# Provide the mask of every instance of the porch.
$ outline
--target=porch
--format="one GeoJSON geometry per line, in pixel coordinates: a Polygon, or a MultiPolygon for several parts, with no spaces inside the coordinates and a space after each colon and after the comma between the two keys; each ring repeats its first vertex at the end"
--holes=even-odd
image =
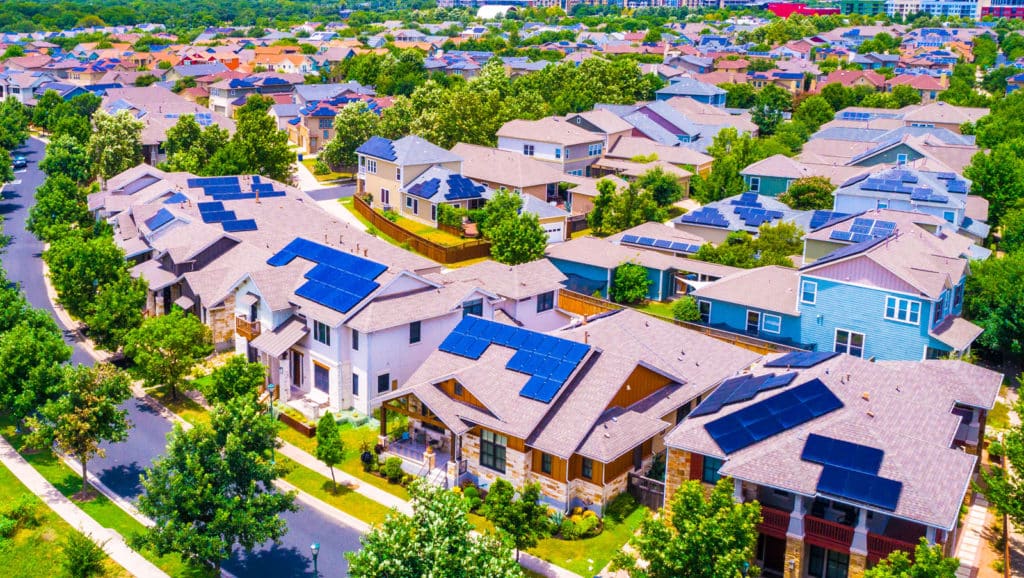
{"type": "Polygon", "coordinates": [[[459,438],[453,433],[424,406],[412,403],[409,396],[384,402],[380,407],[380,439],[386,455],[402,458],[403,462],[403,470],[409,474],[424,477],[429,482],[446,487],[457,484],[458,470],[452,456],[459,453],[459,438]],[[390,411],[409,417],[407,429],[400,432],[388,432],[388,415],[390,411]]]}

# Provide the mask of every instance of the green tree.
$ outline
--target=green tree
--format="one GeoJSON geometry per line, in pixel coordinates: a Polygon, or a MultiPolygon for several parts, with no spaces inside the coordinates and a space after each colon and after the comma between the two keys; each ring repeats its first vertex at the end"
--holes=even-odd
{"type": "Polygon", "coordinates": [[[196,317],[175,307],[168,315],[147,318],[139,327],[127,333],[124,346],[125,354],[135,363],[144,382],[148,387],[167,386],[170,390],[172,399],[176,399],[177,390],[187,384],[185,380],[196,363],[212,352],[211,331],[196,317]]]}
{"type": "Polygon", "coordinates": [[[207,386],[202,389],[203,394],[209,403],[214,404],[223,403],[240,396],[249,396],[256,397],[260,387],[264,385],[266,377],[266,368],[258,362],[249,362],[243,355],[233,355],[224,364],[213,371],[207,386]]]}
{"type": "Polygon", "coordinates": [[[792,223],[780,221],[776,224],[764,223],[759,227],[758,236],[753,242],[753,247],[759,254],[759,264],[763,265],[772,264],[778,264],[792,267],[792,263],[788,260],[788,256],[802,253],[802,244],[803,232],[799,227],[792,223]]]}
{"type": "Polygon", "coordinates": [[[71,349],[64,341],[63,336],[55,321],[44,310],[26,309],[11,329],[0,335],[0,406],[17,419],[25,418],[58,394],[58,385],[61,375],[61,365],[71,358],[71,349]]]}
{"type": "Polygon", "coordinates": [[[531,213],[522,213],[510,219],[505,220],[488,231],[488,236],[491,243],[491,255],[494,260],[509,265],[515,265],[529,262],[542,258],[546,247],[548,238],[536,215],[531,213]]]}
{"type": "Polygon", "coordinates": [[[604,229],[604,223],[607,212],[614,198],[616,189],[615,184],[609,179],[603,178],[595,184],[599,194],[594,198],[593,205],[591,212],[587,215],[588,225],[596,234],[601,234],[604,229]]]}
{"type": "Polygon", "coordinates": [[[85,318],[89,336],[101,347],[114,352],[124,344],[126,336],[130,331],[140,326],[143,320],[143,311],[149,286],[145,279],[132,277],[126,272],[116,280],[99,287],[91,311],[85,318]]]}
{"type": "Polygon", "coordinates": [[[380,120],[376,113],[370,110],[366,102],[362,101],[357,101],[348,104],[338,111],[334,121],[335,137],[328,142],[321,153],[320,158],[333,167],[355,167],[357,160],[355,150],[376,133],[380,120]]]}
{"type": "Polygon", "coordinates": [[[44,252],[43,256],[50,269],[50,277],[61,304],[74,316],[84,318],[93,312],[93,307],[99,288],[118,280],[125,272],[125,263],[123,251],[115,245],[112,238],[106,235],[86,239],[80,230],[72,234],[66,234],[54,240],[49,249],[44,252]]]}
{"type": "Polygon", "coordinates": [[[680,321],[695,322],[701,319],[700,311],[696,302],[691,296],[683,296],[672,303],[672,310],[673,318],[680,321]]]}
{"type": "Polygon", "coordinates": [[[1000,143],[989,152],[980,151],[975,154],[970,164],[964,169],[964,176],[971,180],[971,193],[989,200],[989,224],[998,227],[1004,214],[1024,197],[1024,139],[1018,138],[1000,143]]]}
{"type": "Polygon", "coordinates": [[[915,104],[920,104],[921,98],[920,93],[912,87],[907,85],[898,85],[893,87],[890,96],[895,100],[896,108],[903,108],[903,107],[915,104]]]}
{"type": "Polygon", "coordinates": [[[244,105],[236,110],[237,129],[229,144],[217,152],[210,162],[219,174],[249,173],[262,175],[283,182],[290,182],[295,157],[285,132],[277,128],[275,120],[267,113],[274,100],[261,96],[250,96],[244,105]]]}
{"type": "Polygon", "coordinates": [[[68,178],[78,183],[85,183],[93,178],[93,167],[87,147],[71,135],[62,134],[52,139],[46,147],[45,157],[40,161],[39,166],[48,176],[53,177],[60,175],[68,178]]]}
{"type": "Polygon", "coordinates": [[[150,74],[143,74],[136,77],[134,82],[134,86],[141,87],[145,87],[150,86],[154,84],[160,80],[157,76],[150,74]]]}
{"type": "Polygon", "coordinates": [[[1016,208],[1007,212],[1001,220],[1001,227],[999,233],[1000,241],[999,246],[1001,250],[1007,253],[1024,251],[1024,208],[1016,208]]]}
{"type": "Polygon", "coordinates": [[[745,575],[748,561],[754,558],[758,535],[757,525],[761,519],[760,505],[756,502],[737,503],[733,498],[733,484],[731,479],[722,479],[715,486],[710,495],[706,495],[701,483],[695,480],[686,481],[677,489],[667,512],[663,510],[658,518],[648,515],[642,523],[637,534],[630,539],[633,552],[619,552],[613,559],[613,569],[626,569],[632,578],[672,578],[683,576],[694,578],[715,578],[745,575]],[[647,564],[642,567],[638,565],[640,559],[647,564]]]}
{"type": "Polygon", "coordinates": [[[28,128],[30,117],[26,107],[14,98],[6,98],[0,102],[0,148],[10,152],[24,144],[28,137],[28,128]]]}
{"type": "Polygon", "coordinates": [[[178,552],[188,559],[212,564],[219,573],[222,561],[230,556],[237,544],[249,550],[269,540],[277,540],[287,532],[287,524],[279,515],[296,509],[293,494],[282,494],[274,490],[272,482],[283,474],[283,467],[273,460],[273,449],[280,443],[276,435],[276,424],[253,397],[243,396],[214,407],[209,425],[201,424],[185,432],[178,424],[170,435],[166,452],[142,477],[143,492],[138,501],[138,509],[157,523],[135,541],[135,547],[151,546],[159,554],[178,552]]]}
{"type": "Polygon", "coordinates": [[[667,173],[660,167],[655,167],[641,175],[637,180],[637,186],[650,193],[658,206],[665,207],[670,205],[681,199],[684,193],[684,189],[677,178],[667,173]]]}
{"type": "Polygon", "coordinates": [[[334,417],[328,410],[317,423],[316,436],[317,445],[315,453],[316,457],[330,469],[333,483],[336,487],[336,481],[333,467],[339,464],[344,460],[346,448],[334,417]]]}
{"type": "Polygon", "coordinates": [[[521,550],[535,546],[540,539],[548,535],[544,524],[547,514],[547,506],[540,503],[541,488],[538,483],[527,484],[517,493],[512,484],[498,477],[491,486],[483,505],[483,511],[486,518],[491,522],[504,534],[510,537],[515,548],[517,562],[521,550]]]}
{"type": "Polygon", "coordinates": [[[361,538],[361,551],[346,554],[349,562],[349,574],[354,578],[376,578],[385,575],[391,578],[419,578],[425,576],[441,576],[457,578],[475,576],[486,576],[496,578],[518,578],[523,576],[522,568],[514,561],[511,547],[490,535],[472,536],[473,527],[468,518],[468,506],[465,500],[454,493],[416,479],[410,489],[413,516],[408,516],[395,512],[382,523],[361,538]]]}
{"type": "Polygon", "coordinates": [[[503,189],[499,189],[487,202],[484,207],[483,220],[479,223],[482,233],[487,236],[490,230],[497,227],[502,223],[512,220],[517,217],[521,210],[523,203],[522,198],[516,193],[503,189]]]}
{"type": "Polygon", "coordinates": [[[202,128],[196,120],[194,115],[187,114],[179,117],[177,123],[167,130],[164,148],[167,155],[169,157],[177,153],[190,151],[199,141],[202,132],[202,128]]]}
{"type": "Polygon", "coordinates": [[[624,262],[617,267],[609,293],[610,300],[619,303],[634,304],[646,299],[649,289],[653,282],[647,275],[647,269],[642,265],[630,262],[624,262]]]}
{"type": "Polygon", "coordinates": [[[750,109],[752,122],[757,125],[762,136],[769,136],[773,134],[783,119],[783,112],[792,108],[792,97],[787,91],[773,84],[769,84],[760,90],[755,98],[754,106],[750,109]]]}
{"type": "Polygon", "coordinates": [[[90,578],[94,576],[102,576],[104,572],[104,561],[107,557],[102,548],[92,541],[91,535],[86,535],[75,531],[68,534],[62,546],[64,557],[61,563],[61,567],[65,574],[73,578],[90,578]]]}
{"type": "Polygon", "coordinates": [[[10,58],[16,57],[20,57],[25,55],[25,51],[23,46],[16,44],[11,44],[7,46],[2,55],[0,55],[0,60],[4,61],[10,58]]]}
{"type": "Polygon", "coordinates": [[[723,243],[716,246],[709,244],[702,245],[694,257],[699,260],[743,268],[752,268],[758,266],[753,240],[750,234],[745,231],[734,231],[729,233],[723,243]]]}
{"type": "Polygon", "coordinates": [[[131,425],[127,418],[127,411],[119,408],[131,395],[130,380],[126,374],[109,364],[101,364],[93,367],[83,366],[65,367],[58,388],[59,393],[42,407],[37,415],[27,420],[32,432],[29,438],[30,444],[40,449],[44,449],[54,445],[58,451],[68,454],[78,460],[82,470],[82,488],[79,495],[83,499],[87,499],[89,486],[87,474],[87,463],[93,457],[106,455],[100,443],[114,443],[126,440],[131,425]]]}
{"type": "Polygon", "coordinates": [[[878,564],[866,571],[864,578],[954,578],[960,565],[959,560],[945,556],[941,545],[929,546],[927,539],[922,537],[915,549],[913,562],[906,552],[898,550],[891,553],[887,558],[880,560],[878,564]]]}
{"type": "Polygon", "coordinates": [[[168,135],[165,147],[167,154],[167,161],[161,166],[167,170],[189,172],[206,175],[212,174],[210,160],[229,144],[231,136],[228,131],[215,124],[211,124],[204,128],[200,127],[193,115],[183,115],[173,128],[168,130],[168,135]]]}
{"type": "Polygon", "coordinates": [[[1024,289],[1019,281],[1024,278],[1024,253],[1010,253],[1004,257],[972,262],[965,291],[964,311],[966,317],[985,330],[976,341],[980,349],[997,358],[1015,358],[1024,354],[1024,289]]]}
{"type": "Polygon", "coordinates": [[[641,188],[638,181],[634,181],[619,191],[613,198],[603,219],[603,224],[608,232],[625,230],[650,221],[663,222],[666,217],[666,210],[659,206],[653,195],[651,190],[641,188]]]}
{"type": "Polygon", "coordinates": [[[102,111],[97,112],[93,118],[95,129],[89,142],[89,153],[97,172],[104,178],[109,178],[137,165],[143,161],[141,135],[145,123],[135,118],[128,110],[123,110],[112,116],[102,111]]]}
{"type": "Polygon", "coordinates": [[[985,74],[982,83],[982,88],[991,93],[997,95],[1005,94],[1008,85],[1007,80],[1011,77],[1020,73],[1020,70],[1014,67],[1003,66],[989,71],[985,74]]]}
{"type": "Polygon", "coordinates": [[[780,201],[797,210],[831,210],[834,203],[833,192],[835,187],[827,177],[813,176],[798,179],[792,182],[786,192],[779,196],[780,201]]]}
{"type": "Polygon", "coordinates": [[[822,88],[820,96],[828,101],[833,110],[838,111],[851,106],[855,106],[858,102],[854,96],[853,91],[838,83],[831,83],[822,88]]]}
{"type": "Polygon", "coordinates": [[[812,132],[818,131],[821,126],[833,119],[835,112],[828,100],[819,95],[814,95],[802,101],[794,113],[793,118],[802,123],[812,132]]]}
{"type": "MultiPolygon", "coordinates": [[[[25,228],[42,241],[54,243],[69,234],[70,230],[88,228],[95,222],[87,206],[85,192],[69,177],[60,173],[48,178],[36,191],[36,202],[30,210],[25,228]]],[[[69,244],[58,251],[72,248],[69,244]]],[[[75,240],[82,240],[80,236],[76,236],[75,240]]]]}
{"type": "Polygon", "coordinates": [[[757,91],[750,83],[740,83],[736,84],[730,83],[724,83],[718,86],[727,91],[726,100],[726,106],[730,108],[750,108],[754,106],[757,91]]]}
{"type": "Polygon", "coordinates": [[[43,95],[38,98],[37,102],[32,114],[32,123],[37,126],[44,129],[50,130],[51,126],[49,121],[53,112],[65,102],[58,92],[51,90],[46,90],[43,95]]]}

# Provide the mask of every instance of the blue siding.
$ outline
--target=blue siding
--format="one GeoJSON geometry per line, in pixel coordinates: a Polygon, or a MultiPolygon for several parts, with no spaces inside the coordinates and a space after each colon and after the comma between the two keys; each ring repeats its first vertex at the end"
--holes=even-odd
{"type": "Polygon", "coordinates": [[[599,289],[602,297],[607,298],[609,272],[606,268],[561,259],[549,258],[549,260],[557,269],[570,278],[566,284],[572,290],[590,295],[595,289],[599,289]],[[580,287],[581,284],[585,284],[587,289],[580,287]]]}
{"type": "Polygon", "coordinates": [[[758,311],[761,315],[761,324],[756,337],[771,341],[785,341],[795,343],[801,343],[801,328],[800,317],[763,310],[712,299],[698,298],[698,299],[711,302],[710,325],[720,327],[736,333],[746,333],[746,320],[748,311],[758,311]],[[776,315],[780,317],[780,333],[771,333],[764,330],[765,315],[776,315]]]}

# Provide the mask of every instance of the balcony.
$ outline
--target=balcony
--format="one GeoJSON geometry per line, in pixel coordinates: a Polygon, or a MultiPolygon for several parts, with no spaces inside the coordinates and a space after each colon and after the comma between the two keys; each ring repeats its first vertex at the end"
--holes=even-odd
{"type": "Polygon", "coordinates": [[[805,541],[809,544],[840,552],[848,552],[854,535],[854,528],[843,524],[808,515],[804,517],[804,523],[805,541]]]}
{"type": "Polygon", "coordinates": [[[869,532],[867,538],[868,560],[870,564],[875,564],[880,560],[885,558],[894,551],[901,550],[909,554],[912,561],[916,546],[915,544],[869,532]]]}
{"type": "Polygon", "coordinates": [[[260,322],[258,321],[251,322],[240,316],[236,316],[236,333],[245,339],[250,342],[260,335],[261,331],[260,322]]]}
{"type": "Polygon", "coordinates": [[[761,534],[774,537],[781,539],[785,539],[789,527],[790,513],[782,510],[762,505],[761,511],[762,515],[762,521],[757,528],[761,534]]]}

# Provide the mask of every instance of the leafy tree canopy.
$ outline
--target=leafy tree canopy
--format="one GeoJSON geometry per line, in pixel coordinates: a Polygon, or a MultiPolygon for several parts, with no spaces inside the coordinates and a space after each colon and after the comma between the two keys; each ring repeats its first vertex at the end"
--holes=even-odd
{"type": "Polygon", "coordinates": [[[646,299],[649,289],[653,282],[647,275],[647,269],[642,265],[630,262],[626,262],[619,265],[616,269],[609,295],[610,299],[618,303],[634,304],[646,299]]]}
{"type": "Polygon", "coordinates": [[[125,354],[134,361],[144,382],[149,387],[168,386],[174,399],[178,389],[185,385],[185,380],[196,363],[212,352],[211,331],[199,319],[175,307],[169,314],[147,318],[140,326],[127,334],[124,347],[125,354]]]}
{"type": "Polygon", "coordinates": [[[818,176],[800,178],[792,182],[786,192],[779,196],[780,201],[797,210],[828,210],[832,209],[834,202],[832,193],[835,188],[827,178],[818,176]]]}

